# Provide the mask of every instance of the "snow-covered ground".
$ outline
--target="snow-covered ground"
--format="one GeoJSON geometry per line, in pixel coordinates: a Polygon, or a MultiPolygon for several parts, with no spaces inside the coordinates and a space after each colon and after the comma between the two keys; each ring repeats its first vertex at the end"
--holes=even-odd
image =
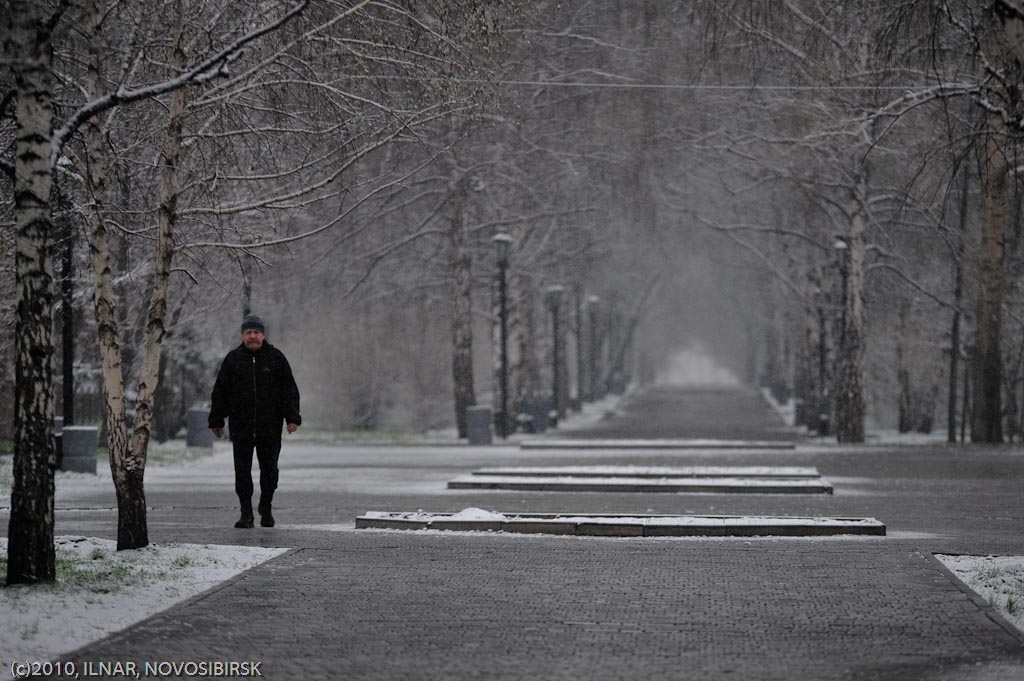
{"type": "Polygon", "coordinates": [[[1024,556],[987,556],[941,555],[935,556],[962,581],[991,605],[999,613],[1019,630],[1024,633],[1024,556]]]}
{"type": "MultiPolygon", "coordinates": [[[[58,582],[54,586],[37,587],[17,586],[0,589],[0,680],[12,679],[12,663],[51,660],[122,629],[215,586],[252,567],[283,553],[285,549],[250,547],[177,544],[151,545],[142,549],[117,552],[113,541],[84,537],[59,537],[56,542],[58,582]]],[[[0,537],[0,550],[6,555],[7,539],[0,537]]]]}

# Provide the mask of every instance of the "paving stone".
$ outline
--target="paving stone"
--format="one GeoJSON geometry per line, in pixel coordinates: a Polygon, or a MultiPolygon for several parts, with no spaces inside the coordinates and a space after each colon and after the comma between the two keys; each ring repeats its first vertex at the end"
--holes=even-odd
{"type": "MultiPolygon", "coordinates": [[[[275,511],[279,528],[241,532],[230,527],[237,517],[228,452],[222,456],[223,474],[189,487],[148,468],[146,472],[151,542],[240,543],[298,549],[245,573],[242,577],[72,655],[77,660],[261,659],[266,679],[385,681],[699,679],[1004,681],[1024,678],[1022,647],[927,559],[928,553],[1020,554],[1024,517],[1024,449],[1013,447],[866,447],[802,446],[796,450],[699,452],[645,451],[575,452],[423,447],[410,451],[386,448],[300,446],[286,439],[275,511]],[[888,526],[889,537],[798,539],[711,539],[563,537],[541,535],[412,533],[333,530],[368,509],[396,508],[454,512],[470,506],[493,509],[498,495],[502,510],[570,513],[782,515],[878,518],[888,526]],[[444,481],[483,466],[536,465],[539,459],[546,465],[750,465],[815,466],[835,484],[835,495],[643,495],[612,493],[501,492],[444,489],[444,481]]],[[[580,437],[793,439],[753,391],[664,389],[631,398],[618,417],[574,434],[580,437]]],[[[57,533],[114,537],[116,506],[109,485],[90,495],[58,499],[57,533]]],[[[0,509],[0,531],[6,532],[9,511],[0,509]]]]}

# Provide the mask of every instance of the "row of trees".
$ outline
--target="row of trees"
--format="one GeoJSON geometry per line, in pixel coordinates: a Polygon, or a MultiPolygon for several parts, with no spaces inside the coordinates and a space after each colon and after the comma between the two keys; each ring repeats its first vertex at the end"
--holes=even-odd
{"type": "Polygon", "coordinates": [[[158,384],[162,342],[171,320],[189,307],[190,290],[209,273],[216,282],[234,265],[243,271],[270,261],[260,254],[328,231],[341,244],[370,223],[350,218],[366,205],[396,203],[397,189],[417,170],[447,152],[450,141],[436,136],[477,115],[491,88],[479,69],[499,54],[504,13],[492,3],[273,2],[248,4],[174,1],[165,3],[5,3],[8,33],[3,132],[9,142],[2,164],[12,191],[11,212],[16,245],[15,460],[9,542],[8,583],[53,579],[53,341],[51,332],[54,303],[53,246],[58,216],[75,236],[86,235],[93,271],[96,328],[102,367],[111,468],[119,501],[118,548],[134,548],[147,544],[143,479],[158,384]],[[139,312],[145,319],[140,347],[132,349],[137,378],[125,380],[122,324],[130,296],[118,296],[120,286],[146,290],[139,312]],[[134,416],[128,424],[126,385],[132,385],[134,416]],[[122,249],[126,271],[116,271],[115,249],[122,249]]]}
{"type": "Polygon", "coordinates": [[[926,422],[943,395],[954,405],[964,398],[961,353],[968,346],[973,439],[998,442],[1020,389],[1019,206],[1014,158],[1020,96],[1016,35],[1022,14],[1009,2],[830,3],[806,0],[669,3],[499,3],[474,0],[227,3],[219,0],[171,0],[159,4],[56,1],[0,4],[8,31],[0,126],[5,301],[0,314],[17,320],[17,344],[0,342],[15,366],[15,474],[8,581],[52,579],[53,309],[96,336],[63,364],[95,360],[102,368],[112,470],[119,498],[119,547],[145,545],[144,460],[162,395],[186,366],[199,364],[194,382],[211,373],[224,349],[206,339],[235,337],[239,313],[254,309],[269,318],[272,337],[294,357],[306,409],[327,425],[445,424],[492,388],[496,266],[491,238],[500,231],[512,237],[509,275],[512,401],[546,390],[551,315],[543,293],[553,283],[567,287],[562,318],[572,319],[579,348],[601,345],[601,381],[576,368],[590,386],[628,371],[630,337],[639,355],[664,359],[689,337],[703,340],[740,374],[763,378],[815,407],[826,402],[840,441],[863,441],[866,420],[885,421],[884,404],[902,410],[904,425],[926,422]],[[69,285],[55,292],[54,259],[69,285]],[[80,311],[93,298],[91,322],[80,311]]]}
{"type": "MultiPolygon", "coordinates": [[[[757,2],[701,3],[703,40],[717,83],[756,81],[748,93],[764,115],[682,138],[678,148],[727,159],[712,178],[701,172],[663,183],[678,214],[743,246],[770,276],[763,296],[768,374],[793,377],[809,421],[817,420],[818,404],[830,403],[835,435],[843,442],[863,442],[868,409],[880,406],[869,385],[872,363],[887,355],[902,428],[928,423],[938,394],[947,396],[949,439],[955,438],[957,400],[968,396],[970,436],[975,442],[1000,442],[1019,419],[1019,370],[1013,368],[1021,344],[1018,324],[1008,329],[1004,320],[1020,318],[1017,296],[1019,198],[1016,157],[1021,118],[1020,99],[1023,16],[1016,2],[887,2],[757,2]],[[693,195],[691,182],[714,183],[728,200],[731,219],[693,195]],[[924,385],[914,388],[910,373],[915,364],[922,369],[924,385]],[[924,348],[930,362],[912,356],[915,345],[924,348]],[[940,387],[941,361],[947,362],[948,382],[940,387]],[[961,385],[965,347],[968,380],[961,385]]],[[[736,105],[724,88],[711,91],[722,108],[736,105]]]]}
{"type": "MultiPolygon", "coordinates": [[[[627,247],[606,225],[591,223],[599,193],[580,170],[595,152],[579,147],[587,134],[584,122],[565,140],[551,112],[564,103],[557,89],[537,92],[529,117],[495,94],[499,69],[544,69],[517,61],[530,53],[507,45],[510,34],[552,41],[555,54],[566,37],[547,31],[547,17],[523,17],[515,4],[456,0],[429,2],[283,2],[253,4],[176,0],[158,4],[86,2],[7,3],[3,7],[8,33],[2,127],[5,177],[4,230],[18,250],[12,285],[16,310],[15,479],[9,535],[8,583],[53,579],[53,518],[54,310],[59,308],[66,340],[91,329],[95,341],[62,357],[66,370],[95,359],[101,369],[110,464],[118,499],[118,547],[131,549],[148,543],[144,486],[146,454],[168,388],[188,362],[200,361],[212,372],[221,349],[197,350],[207,337],[236,335],[238,314],[256,307],[271,318],[271,331],[325,362],[297,362],[313,399],[346,391],[352,374],[337,376],[335,366],[357,366],[368,390],[348,393],[352,414],[370,427],[394,361],[414,367],[409,402],[450,399],[437,392],[438,320],[448,322],[449,380],[457,422],[477,399],[474,371],[485,346],[472,336],[492,324],[485,295],[493,279],[490,236],[508,230],[515,238],[515,319],[544,319],[540,303],[532,309],[521,301],[556,280],[590,292],[602,278],[599,267],[627,247]],[[423,337],[408,338],[408,313],[416,310],[423,337]],[[416,341],[429,341],[430,362],[416,361],[416,341]],[[331,337],[363,343],[363,353],[346,343],[323,343],[331,337]],[[395,350],[398,333],[412,342],[407,351],[395,350]],[[85,320],[80,309],[89,297],[95,313],[85,320]],[[53,263],[61,265],[59,297],[53,263]]],[[[630,306],[630,277],[610,278],[609,313],[630,306]]],[[[607,335],[607,367],[624,361],[624,342],[607,335]]],[[[523,390],[538,390],[538,372],[515,370],[530,377],[523,390]]]]}

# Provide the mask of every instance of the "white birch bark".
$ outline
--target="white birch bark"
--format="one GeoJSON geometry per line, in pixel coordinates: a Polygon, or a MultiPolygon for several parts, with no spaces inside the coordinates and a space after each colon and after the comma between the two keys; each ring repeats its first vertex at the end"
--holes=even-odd
{"type": "Polygon", "coordinates": [[[16,340],[15,449],[9,529],[7,584],[32,583],[55,579],[54,520],[54,493],[53,402],[51,391],[53,380],[52,341],[53,308],[52,223],[50,200],[52,177],[50,168],[53,83],[51,79],[51,18],[44,12],[45,6],[34,1],[12,0],[10,7],[10,66],[17,94],[14,192],[16,245],[16,340]]]}

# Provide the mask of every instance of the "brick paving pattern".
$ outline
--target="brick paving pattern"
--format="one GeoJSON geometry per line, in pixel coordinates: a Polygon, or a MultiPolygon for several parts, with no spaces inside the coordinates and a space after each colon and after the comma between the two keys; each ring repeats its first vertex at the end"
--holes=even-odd
{"type": "MultiPolygon", "coordinates": [[[[203,489],[185,489],[157,478],[148,489],[151,537],[154,542],[250,543],[296,549],[215,590],[78,652],[74,660],[261,659],[266,679],[458,680],[467,679],[862,679],[965,680],[1024,679],[1022,644],[952,583],[928,558],[931,553],[1024,554],[1024,453],[1020,448],[866,447],[842,452],[827,446],[766,453],[526,453],[513,447],[398,450],[376,447],[328,449],[285,443],[278,523],[274,530],[234,530],[230,477],[210,481],[203,489]],[[348,529],[356,515],[369,510],[457,511],[468,506],[511,512],[774,514],[877,517],[888,525],[890,537],[837,539],[632,539],[409,533],[348,529]],[[837,487],[834,495],[656,495],[445,490],[445,481],[485,465],[812,465],[837,487]]],[[[792,438],[751,392],[662,390],[630,404],[625,415],[572,436],[792,438]]],[[[108,498],[82,499],[58,513],[58,532],[112,536],[114,517],[108,498]]]]}

